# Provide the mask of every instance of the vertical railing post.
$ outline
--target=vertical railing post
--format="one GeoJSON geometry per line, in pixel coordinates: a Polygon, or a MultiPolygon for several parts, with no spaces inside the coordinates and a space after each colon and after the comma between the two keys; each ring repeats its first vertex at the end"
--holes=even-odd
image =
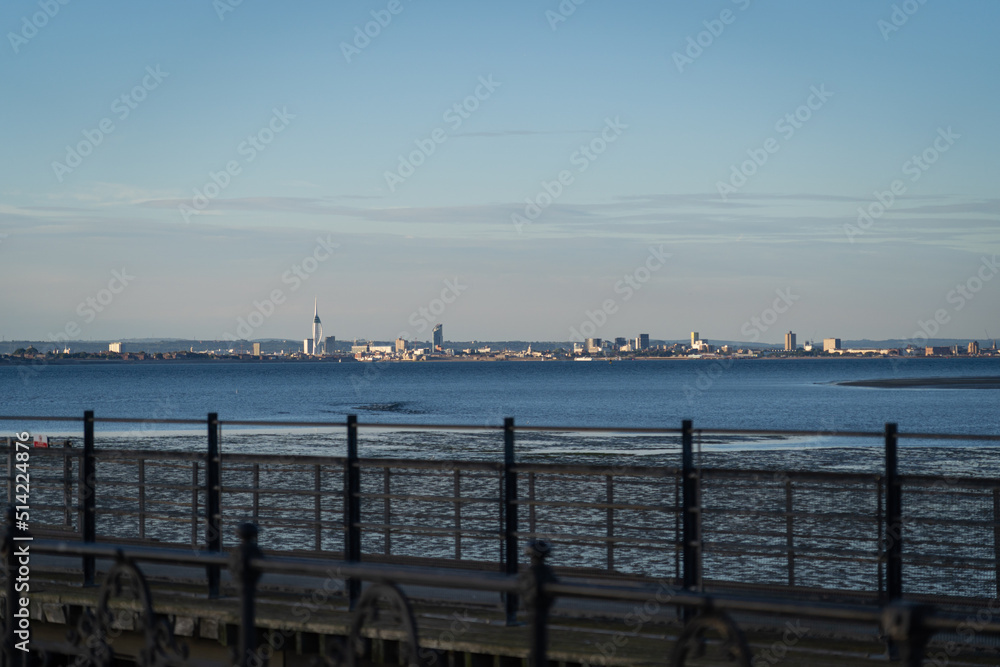
{"type": "Polygon", "coordinates": [[[888,656],[891,661],[897,661],[903,658],[903,663],[909,665],[918,665],[923,662],[912,649],[910,641],[914,629],[912,625],[914,620],[912,612],[902,600],[902,501],[898,470],[898,446],[897,425],[893,423],[886,423],[884,432],[885,440],[885,488],[886,500],[885,504],[886,576],[886,588],[883,603],[887,608],[895,607],[904,611],[897,613],[887,610],[886,615],[899,619],[898,627],[885,631],[888,638],[888,656]]]}
{"type": "Polygon", "coordinates": [[[318,553],[322,551],[322,497],[321,495],[322,487],[321,466],[318,464],[314,466],[314,490],[315,494],[314,503],[314,537],[315,551],[318,553]]]}
{"type": "Polygon", "coordinates": [[[462,547],[461,538],[462,516],[462,503],[460,502],[461,494],[461,469],[455,469],[453,476],[453,493],[455,500],[453,509],[454,513],[455,543],[455,561],[461,560],[462,547]]]}
{"type": "Polygon", "coordinates": [[[139,523],[138,527],[139,531],[139,538],[144,541],[145,537],[145,458],[140,458],[138,462],[138,503],[139,523]]]}
{"type": "MultiPolygon", "coordinates": [[[[347,415],[347,454],[344,473],[344,558],[350,562],[359,562],[361,558],[360,507],[360,469],[358,461],[358,428],[356,415],[347,415]]],[[[346,583],[347,592],[350,610],[354,610],[361,593],[361,581],[350,577],[346,583]]]]}
{"type": "Polygon", "coordinates": [[[886,554],[887,558],[886,569],[886,595],[889,602],[902,599],[902,491],[898,476],[898,432],[896,423],[885,423],[886,505],[886,537],[887,543],[886,554]]]}
{"type": "Polygon", "coordinates": [[[242,523],[237,530],[240,541],[240,547],[232,556],[231,565],[234,577],[240,583],[240,603],[239,654],[235,662],[238,667],[250,667],[261,664],[260,656],[255,656],[257,638],[255,616],[255,599],[256,587],[261,575],[260,569],[254,566],[253,561],[262,556],[257,544],[258,527],[251,523],[242,523]]]}
{"type": "MultiPolygon", "coordinates": [[[[206,515],[205,546],[208,551],[215,552],[221,552],[222,548],[221,492],[222,488],[219,446],[219,426],[217,413],[209,413],[207,420],[207,454],[205,479],[206,493],[206,515]]],[[[209,597],[218,597],[220,590],[220,569],[218,565],[208,565],[207,572],[209,597]]]]}
{"type": "MultiPolygon", "coordinates": [[[[84,412],[84,447],[79,469],[78,492],[79,515],[78,519],[83,543],[96,542],[96,469],[94,457],[94,412],[89,410],[84,412]]],[[[83,586],[95,586],[96,561],[94,556],[82,556],[83,586]]]]}
{"type": "Polygon", "coordinates": [[[65,528],[70,529],[72,526],[73,508],[72,493],[72,462],[67,449],[63,448],[62,452],[63,472],[63,476],[64,524],[65,528]]]}
{"type": "Polygon", "coordinates": [[[552,549],[546,540],[532,539],[526,549],[531,562],[530,571],[526,575],[529,581],[526,604],[531,616],[531,644],[527,667],[549,667],[547,656],[548,630],[547,624],[550,610],[553,600],[547,589],[547,584],[555,580],[552,570],[545,561],[552,549]]]}
{"type": "Polygon", "coordinates": [[[614,510],[612,506],[614,503],[614,477],[610,474],[606,476],[606,502],[608,506],[606,509],[606,537],[608,538],[607,545],[607,569],[609,573],[613,573],[615,565],[614,560],[614,510]]]}
{"type": "Polygon", "coordinates": [[[192,549],[197,549],[199,540],[198,535],[199,521],[198,516],[200,507],[199,496],[200,487],[199,482],[199,476],[200,464],[198,460],[192,461],[192,482],[191,486],[192,498],[191,507],[192,505],[191,522],[191,545],[192,549]]]}
{"type": "Polygon", "coordinates": [[[391,539],[392,535],[390,526],[392,518],[391,513],[391,472],[388,466],[383,469],[383,493],[384,497],[383,504],[383,523],[385,527],[383,535],[384,545],[384,554],[387,556],[391,555],[391,539]]]}
{"type": "MultiPolygon", "coordinates": [[[[701,585],[701,528],[697,473],[694,466],[693,443],[693,420],[682,420],[682,530],[683,578],[682,583],[685,590],[699,590],[701,585]]],[[[685,610],[685,618],[690,616],[689,610],[685,610]]]]}
{"type": "MultiPolygon", "coordinates": [[[[674,490],[673,507],[675,508],[674,517],[674,524],[675,545],[683,545],[683,499],[682,495],[683,485],[683,472],[673,478],[674,486],[674,490]]],[[[683,564],[683,551],[679,555],[675,548],[675,581],[682,581],[683,574],[682,570],[683,564]]]]}
{"type": "MultiPolygon", "coordinates": [[[[517,474],[514,469],[515,457],[515,442],[514,419],[509,417],[504,420],[504,450],[502,515],[503,519],[504,557],[504,572],[509,575],[517,575],[519,570],[517,543],[518,520],[517,491],[517,474]]],[[[513,593],[507,593],[505,597],[506,623],[511,626],[516,623],[518,596],[513,593]]]]}
{"type": "Polygon", "coordinates": [[[785,484],[785,506],[786,528],[786,543],[788,578],[788,584],[790,587],[795,585],[795,562],[794,539],[793,490],[791,477],[786,477],[785,484]]]}

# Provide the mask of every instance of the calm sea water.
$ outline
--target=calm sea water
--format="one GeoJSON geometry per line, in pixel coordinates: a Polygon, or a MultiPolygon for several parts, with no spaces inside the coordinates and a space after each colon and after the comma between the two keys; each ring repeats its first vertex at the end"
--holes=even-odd
{"type": "MultiPolygon", "coordinates": [[[[212,410],[222,419],[339,420],[353,413],[363,422],[478,425],[499,424],[509,415],[520,425],[624,426],[677,427],[684,418],[694,419],[695,427],[880,430],[885,422],[896,421],[904,432],[999,433],[998,389],[882,389],[838,386],[839,381],[881,378],[1000,375],[1000,358],[891,360],[880,359],[619,361],[569,362],[283,363],[161,363],[53,365],[29,373],[12,366],[0,366],[1,412],[10,415],[80,416],[86,408],[106,417],[202,418],[212,410]]],[[[48,424],[45,431],[79,433],[78,425],[71,428],[48,424]]],[[[37,425],[4,424],[6,431],[37,425]]]]}

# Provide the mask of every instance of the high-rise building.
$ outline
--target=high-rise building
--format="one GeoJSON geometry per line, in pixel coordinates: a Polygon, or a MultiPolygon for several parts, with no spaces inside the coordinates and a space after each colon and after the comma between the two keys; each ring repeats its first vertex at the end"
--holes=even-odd
{"type": "Polygon", "coordinates": [[[397,338],[395,342],[395,352],[400,354],[406,351],[407,347],[407,341],[403,338],[397,338]]]}
{"type": "Polygon", "coordinates": [[[700,339],[699,332],[695,331],[691,331],[691,347],[695,347],[696,342],[700,339]]]}
{"type": "Polygon", "coordinates": [[[116,353],[125,353],[126,347],[123,342],[114,342],[109,344],[109,352],[116,353]]]}
{"type": "Polygon", "coordinates": [[[252,352],[253,356],[261,357],[261,342],[254,342],[252,345],[252,352]]]}
{"type": "Polygon", "coordinates": [[[792,351],[796,350],[796,334],[790,331],[785,334],[784,349],[786,351],[792,351]]]}
{"type": "Polygon", "coordinates": [[[645,350],[649,348],[649,334],[639,334],[636,347],[640,350],[645,350]]]}
{"type": "Polygon", "coordinates": [[[616,350],[620,350],[622,348],[627,347],[628,343],[627,339],[623,337],[616,337],[614,341],[614,346],[616,350]]]}
{"type": "Polygon", "coordinates": [[[841,348],[841,339],[833,338],[828,338],[823,340],[823,348],[824,352],[828,352],[842,349],[841,348]]]}
{"type": "Polygon", "coordinates": [[[601,352],[602,344],[602,340],[599,338],[587,338],[585,342],[585,350],[588,354],[599,353],[601,352]]]}
{"type": "Polygon", "coordinates": [[[443,347],[443,325],[439,323],[440,324],[436,324],[433,330],[433,347],[435,351],[440,351],[443,347]]]}
{"type": "Polygon", "coordinates": [[[312,326],[312,331],[311,350],[304,353],[315,355],[325,354],[322,324],[318,315],[318,299],[314,299],[314,318],[312,326]]]}
{"type": "Polygon", "coordinates": [[[335,336],[326,336],[323,345],[323,350],[324,354],[328,354],[335,349],[335,336]]]}
{"type": "Polygon", "coordinates": [[[978,355],[980,351],[979,345],[977,341],[973,341],[968,343],[967,352],[970,355],[978,355]]]}

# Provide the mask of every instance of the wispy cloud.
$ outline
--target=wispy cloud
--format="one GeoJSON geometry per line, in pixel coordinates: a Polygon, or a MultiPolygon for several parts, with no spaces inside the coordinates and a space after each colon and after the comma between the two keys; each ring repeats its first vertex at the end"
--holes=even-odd
{"type": "Polygon", "coordinates": [[[456,137],[496,137],[521,136],[581,134],[592,135],[596,132],[593,130],[499,130],[495,131],[461,132],[450,135],[456,137]]]}

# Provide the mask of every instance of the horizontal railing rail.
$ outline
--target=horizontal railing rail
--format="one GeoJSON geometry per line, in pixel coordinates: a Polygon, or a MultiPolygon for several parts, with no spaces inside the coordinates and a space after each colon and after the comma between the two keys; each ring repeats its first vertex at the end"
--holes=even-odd
{"type": "MultiPolygon", "coordinates": [[[[814,430],[794,429],[739,429],[708,427],[691,428],[693,433],[708,435],[775,435],[809,437],[883,438],[885,433],[881,431],[858,431],[818,429],[814,430]]],[[[525,433],[536,432],[621,433],[679,435],[683,434],[683,428],[669,427],[656,427],[545,425],[517,425],[514,430],[525,433]]],[[[357,423],[359,430],[422,430],[445,431],[504,431],[504,425],[476,424],[380,423],[357,423]]],[[[266,426],[324,428],[345,428],[348,422],[336,420],[220,420],[216,422],[219,426],[266,426]]],[[[1000,434],[970,434],[907,432],[896,432],[896,438],[969,441],[1000,441],[1000,434]]],[[[92,423],[204,425],[206,420],[189,418],[184,419],[105,417],[93,416],[92,423]]],[[[84,422],[81,416],[24,415],[0,415],[0,421],[11,422],[84,422]]]]}

